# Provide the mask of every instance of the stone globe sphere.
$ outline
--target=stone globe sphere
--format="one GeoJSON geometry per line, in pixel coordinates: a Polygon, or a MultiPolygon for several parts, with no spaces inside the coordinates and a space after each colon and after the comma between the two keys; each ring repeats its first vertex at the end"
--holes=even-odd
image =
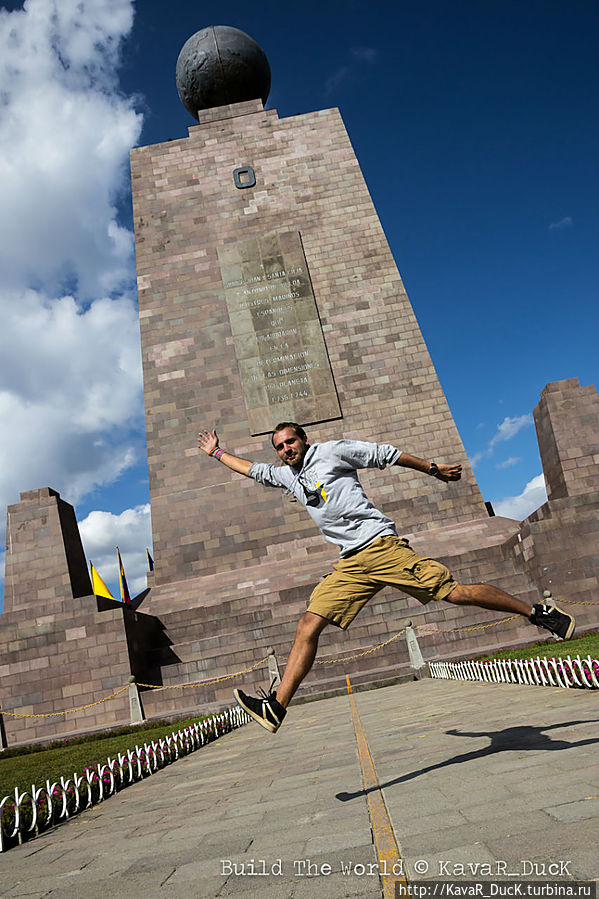
{"type": "Polygon", "coordinates": [[[190,37],[181,49],[176,66],[176,83],[180,99],[190,114],[197,119],[199,110],[242,102],[259,98],[266,102],[270,88],[270,68],[264,51],[249,35],[231,26],[218,25],[204,28],[190,37]]]}

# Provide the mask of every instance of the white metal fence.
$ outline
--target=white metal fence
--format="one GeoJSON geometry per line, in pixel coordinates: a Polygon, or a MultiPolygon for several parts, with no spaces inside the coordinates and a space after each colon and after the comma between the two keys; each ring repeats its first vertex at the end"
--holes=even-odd
{"type": "Polygon", "coordinates": [[[130,784],[149,776],[165,766],[251,720],[242,709],[235,707],[206,720],[173,732],[169,736],[118,754],[117,758],[87,768],[81,776],[76,773],[39,787],[33,784],[30,791],[22,792],[16,787],[14,795],[5,797],[0,803],[0,852],[36,835],[43,830],[70,818],[87,808],[97,804],[130,784]]]}
{"type": "Polygon", "coordinates": [[[510,683],[571,688],[599,689],[599,661],[590,657],[582,659],[578,655],[574,660],[569,656],[565,658],[505,659],[498,659],[450,662],[429,662],[430,677],[468,681],[479,681],[497,683],[510,683]]]}

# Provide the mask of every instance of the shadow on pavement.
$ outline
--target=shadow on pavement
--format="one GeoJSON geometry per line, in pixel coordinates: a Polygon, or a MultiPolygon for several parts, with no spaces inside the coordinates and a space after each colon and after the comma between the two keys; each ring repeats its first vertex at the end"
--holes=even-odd
{"type": "Polygon", "coordinates": [[[454,736],[470,738],[488,737],[491,742],[487,747],[477,750],[456,755],[444,761],[406,774],[375,787],[350,793],[342,792],[336,794],[337,799],[344,802],[366,795],[376,789],[389,787],[409,781],[430,772],[488,756],[503,751],[528,749],[558,751],[599,743],[599,738],[590,738],[573,742],[562,740],[553,740],[543,732],[553,729],[591,723],[598,723],[599,719],[587,719],[554,724],[543,727],[523,726],[511,727],[500,731],[484,732],[469,732],[452,729],[444,733],[454,736]]]}

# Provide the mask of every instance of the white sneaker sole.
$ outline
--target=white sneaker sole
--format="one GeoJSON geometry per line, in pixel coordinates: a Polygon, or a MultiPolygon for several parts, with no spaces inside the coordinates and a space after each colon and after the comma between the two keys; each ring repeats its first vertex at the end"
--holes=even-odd
{"type": "Polygon", "coordinates": [[[276,733],[281,724],[273,724],[263,717],[259,715],[246,705],[240,697],[238,689],[237,688],[233,690],[233,694],[237,703],[248,715],[265,729],[271,733],[276,733]]]}

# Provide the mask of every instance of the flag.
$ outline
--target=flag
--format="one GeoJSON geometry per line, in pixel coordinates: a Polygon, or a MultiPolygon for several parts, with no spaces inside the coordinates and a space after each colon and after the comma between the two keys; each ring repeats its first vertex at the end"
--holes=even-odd
{"type": "Polygon", "coordinates": [[[93,564],[90,560],[90,568],[93,592],[97,596],[108,598],[116,601],[105,584],[103,580],[93,565],[93,564]]]}
{"type": "Polygon", "coordinates": [[[130,603],[131,599],[128,588],[122,560],[118,546],[116,547],[118,561],[119,575],[120,595],[122,603],[130,603]]]}
{"type": "Polygon", "coordinates": [[[154,562],[152,557],[149,552],[148,548],[146,548],[147,561],[148,567],[148,571],[150,572],[154,570],[154,562]]]}

